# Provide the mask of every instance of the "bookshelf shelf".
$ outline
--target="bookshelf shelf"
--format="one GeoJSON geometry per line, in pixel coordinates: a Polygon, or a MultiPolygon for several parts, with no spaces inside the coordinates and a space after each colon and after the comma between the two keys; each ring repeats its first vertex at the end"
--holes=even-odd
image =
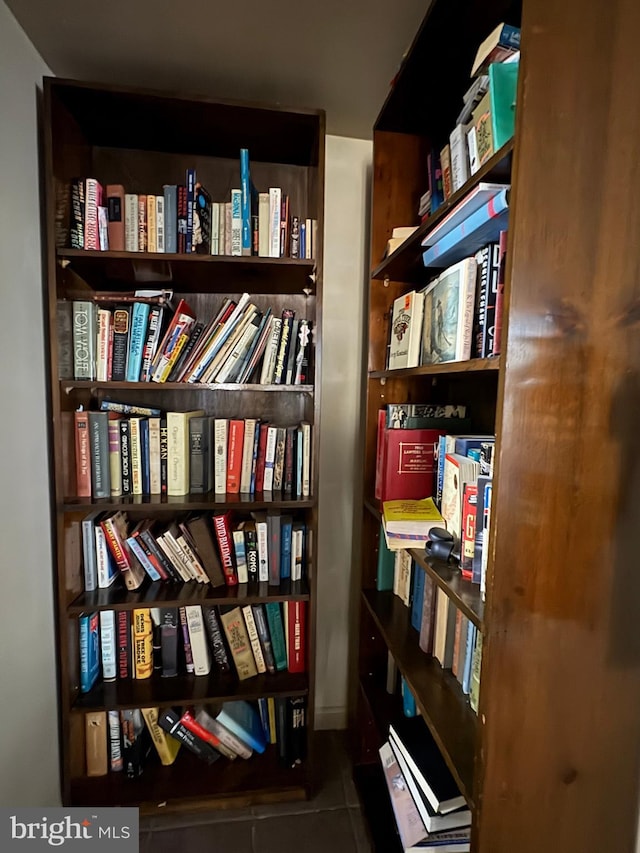
{"type": "Polygon", "coordinates": [[[153,382],[127,382],[111,381],[103,382],[88,380],[60,380],[60,388],[65,394],[69,394],[76,390],[102,391],[107,392],[118,390],[137,392],[162,392],[166,390],[189,392],[206,391],[242,393],[289,393],[314,394],[314,385],[264,385],[258,384],[212,383],[206,384],[198,383],[174,382],[159,383],[153,382]]]}
{"type": "Polygon", "coordinates": [[[484,603],[481,598],[479,584],[475,584],[461,576],[460,569],[444,562],[428,559],[423,549],[410,549],[411,556],[427,573],[455,604],[458,609],[481,631],[483,631],[484,603]]]}
{"type": "Polygon", "coordinates": [[[369,379],[398,379],[449,374],[491,372],[500,370],[500,355],[496,357],[472,359],[465,361],[426,365],[410,368],[404,368],[389,370],[381,370],[369,371],[369,379]]]}
{"type": "Polygon", "coordinates": [[[222,809],[247,807],[256,803],[271,803],[283,800],[304,800],[309,794],[310,785],[304,766],[293,768],[284,767],[279,763],[275,746],[269,746],[263,754],[254,754],[247,760],[238,758],[233,763],[221,758],[209,767],[182,747],[173,765],[166,767],[157,762],[150,765],[139,778],[121,780],[118,773],[100,777],[74,777],[71,781],[71,794],[77,806],[139,806],[141,815],[150,815],[184,811],[190,804],[222,809]]]}
{"type": "Polygon", "coordinates": [[[316,261],[286,258],[240,257],[217,255],[147,253],[85,250],[84,249],[57,249],[58,262],[65,268],[69,268],[82,277],[91,279],[95,289],[114,291],[131,289],[133,285],[140,287],[161,287],[173,290],[177,293],[205,292],[210,293],[228,293],[231,280],[235,289],[247,289],[254,293],[288,293],[315,292],[315,283],[312,277],[316,268],[316,261]]]}
{"type": "Polygon", "coordinates": [[[72,708],[72,713],[85,713],[89,711],[111,710],[144,707],[164,707],[200,704],[212,701],[220,702],[239,699],[250,700],[271,696],[298,696],[307,695],[309,691],[308,674],[293,674],[286,672],[259,675],[240,682],[235,676],[225,676],[212,672],[209,676],[181,675],[171,678],[152,677],[144,680],[124,680],[113,682],[100,682],[87,694],[78,694],[72,708]]]}
{"type": "Polygon", "coordinates": [[[139,590],[130,591],[123,587],[112,587],[83,593],[72,601],[67,608],[68,615],[78,615],[84,612],[106,610],[131,610],[135,608],[148,606],[161,607],[175,607],[187,604],[216,605],[239,605],[254,604],[272,601],[309,601],[310,593],[308,583],[304,580],[295,582],[284,581],[278,586],[270,586],[267,582],[239,584],[231,587],[212,587],[207,584],[200,584],[194,581],[183,584],[173,584],[161,582],[149,583],[139,590]]]}
{"type": "Polygon", "coordinates": [[[473,787],[474,757],[478,720],[455,678],[441,667],[435,659],[427,656],[419,649],[417,632],[410,627],[410,613],[397,596],[390,592],[379,592],[372,590],[363,590],[362,595],[365,603],[391,653],[414,695],[423,717],[439,747],[462,793],[471,806],[474,802],[473,787]]]}
{"type": "Polygon", "coordinates": [[[63,512],[88,512],[95,509],[114,510],[124,510],[128,512],[171,513],[199,510],[219,511],[230,509],[244,510],[248,512],[266,509],[307,509],[316,506],[316,500],[312,498],[288,499],[277,493],[272,496],[263,493],[258,495],[214,495],[190,494],[181,496],[149,495],[114,498],[94,499],[86,497],[68,496],[64,497],[61,508],[63,512]]]}
{"type": "MultiPolygon", "coordinates": [[[[42,117],[47,258],[46,322],[48,333],[53,512],[54,567],[61,799],[65,806],[126,804],[150,811],[197,810],[308,797],[314,770],[310,759],[294,770],[280,766],[276,748],[247,762],[220,760],[213,769],[185,752],[171,768],[159,767],[155,748],[139,780],[112,771],[99,778],[89,777],[91,739],[86,736],[89,712],[243,700],[252,702],[269,697],[305,697],[303,728],[295,734],[295,748],[310,753],[314,726],[319,451],[320,371],[322,352],[322,249],[324,225],[325,112],[243,103],[45,77],[42,117]],[[213,654],[211,675],[140,679],[99,680],[90,692],[81,693],[80,615],[196,605],[184,642],[197,627],[198,605],[220,607],[219,617],[242,605],[273,604],[267,629],[275,636],[280,603],[304,603],[294,614],[306,628],[303,647],[308,671],[237,679],[233,650],[227,649],[233,675],[221,674],[213,654]],[[84,592],[84,581],[104,555],[90,533],[96,518],[123,511],[128,532],[147,519],[153,522],[153,538],[196,514],[204,520],[196,550],[206,569],[214,570],[216,548],[221,562],[241,556],[241,538],[233,538],[241,522],[247,561],[255,558],[251,513],[265,511],[272,536],[269,566],[275,559],[276,515],[291,517],[291,539],[305,548],[305,581],[218,586],[144,581],[139,591],[127,591],[120,577],[111,588],[84,592]],[[183,234],[186,223],[200,224],[206,242],[207,216],[189,217],[188,191],[195,179],[202,189],[198,210],[211,198],[210,223],[222,214],[225,234],[232,189],[242,187],[241,149],[248,149],[250,180],[260,194],[279,187],[287,226],[278,225],[278,237],[290,237],[295,217],[308,235],[315,259],[274,257],[84,250],[72,246],[92,245],[93,190],[99,191],[111,217],[106,227],[113,246],[147,245],[160,235],[160,213],[166,239],[183,234]],[[262,359],[275,345],[289,368],[301,351],[306,385],[206,384],[74,380],[72,376],[106,375],[96,366],[117,358],[114,376],[137,375],[130,357],[149,354],[158,341],[189,347],[222,309],[229,324],[221,365],[227,377],[233,360],[249,358],[257,341],[253,327],[266,316],[307,321],[312,332],[308,349],[293,349],[274,323],[262,359]],[[276,446],[286,484],[303,454],[289,441],[298,423],[310,426],[311,445],[304,444],[303,471],[312,495],[299,498],[281,491],[236,494],[134,495],[96,499],[76,495],[88,466],[95,493],[110,495],[110,487],[99,489],[99,477],[147,484],[184,473],[192,489],[209,479],[214,450],[220,480],[224,447],[222,421],[237,423],[227,431],[227,475],[234,476],[240,462],[258,465],[266,454],[266,441],[250,443],[248,421],[277,427],[276,446]],[[153,437],[142,419],[139,433],[119,415],[118,433],[105,437],[106,418],[87,417],[93,432],[74,413],[96,411],[106,398],[167,413],[199,413],[219,421],[215,448],[210,448],[210,420],[181,435],[168,424],[153,424],[153,437]],[[176,295],[160,314],[121,310],[136,301],[132,290],[170,290],[176,295]],[[166,335],[181,297],[194,317],[194,326],[179,337],[166,335]],[[214,529],[210,516],[229,512],[224,531],[214,529]],[[249,310],[228,311],[247,292],[249,310]],[[99,317],[80,301],[107,310],[99,317]],[[139,231],[141,214],[147,230],[139,231]]],[[[119,664],[132,650],[121,631],[116,653],[119,664]]],[[[280,714],[278,726],[293,734],[293,721],[280,714]]],[[[283,625],[287,656],[296,654],[287,641],[290,618],[283,625]]],[[[99,664],[108,641],[98,634],[99,664]]],[[[264,548],[262,526],[254,535],[264,548]]],[[[155,665],[163,647],[155,642],[155,665]]],[[[259,214],[257,197],[250,215],[259,214]]]]}
{"type": "Polygon", "coordinates": [[[421,241],[430,230],[436,225],[472,190],[482,181],[499,182],[510,180],[513,149],[514,143],[512,138],[498,151],[455,193],[400,246],[387,258],[374,268],[371,274],[373,280],[387,280],[411,283],[425,283],[431,273],[423,266],[421,241]]]}

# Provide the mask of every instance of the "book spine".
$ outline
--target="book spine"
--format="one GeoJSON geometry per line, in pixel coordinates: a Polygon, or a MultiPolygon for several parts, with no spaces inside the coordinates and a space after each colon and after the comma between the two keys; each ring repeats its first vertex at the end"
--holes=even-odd
{"type": "Polygon", "coordinates": [[[269,578],[269,544],[267,523],[266,518],[255,521],[258,558],[258,580],[261,582],[268,582],[269,578]]]}
{"type": "Polygon", "coordinates": [[[97,576],[97,584],[98,588],[107,588],[112,585],[118,575],[118,571],[113,561],[108,547],[106,541],[104,532],[100,525],[96,524],[94,530],[94,534],[97,576]]]}
{"type": "Polygon", "coordinates": [[[263,490],[268,492],[272,491],[273,487],[274,468],[277,442],[277,435],[278,431],[276,427],[269,426],[267,430],[267,435],[265,453],[264,473],[263,490]]]}
{"type": "Polygon", "coordinates": [[[211,664],[209,652],[206,640],[206,636],[202,613],[202,609],[200,605],[186,605],[185,610],[188,628],[189,638],[194,667],[194,674],[198,676],[209,675],[211,664]]]}
{"type": "Polygon", "coordinates": [[[99,620],[98,613],[80,615],[79,621],[80,678],[80,692],[89,692],[95,683],[99,672],[99,620]]]}
{"type": "Polygon", "coordinates": [[[231,256],[242,256],[242,194],[240,189],[231,189],[231,256]]]}
{"type": "Polygon", "coordinates": [[[238,579],[239,584],[248,582],[248,572],[246,556],[244,531],[240,530],[234,530],[233,533],[234,550],[235,554],[238,579]]]}
{"type": "Polygon", "coordinates": [[[247,605],[241,608],[246,627],[247,633],[254,657],[257,670],[259,674],[266,672],[266,667],[258,633],[253,614],[252,605],[247,605]]]}
{"type": "Polygon", "coordinates": [[[121,679],[128,679],[132,674],[131,635],[131,623],[130,619],[131,615],[129,611],[117,611],[117,649],[118,677],[121,679]]]}
{"type": "Polygon", "coordinates": [[[211,745],[200,738],[182,724],[179,717],[173,709],[164,709],[159,713],[158,724],[173,737],[185,745],[190,751],[210,764],[216,760],[220,756],[211,745]]]}
{"type": "Polygon", "coordinates": [[[141,378],[141,369],[144,350],[147,326],[150,308],[148,304],[144,303],[134,303],[131,321],[131,330],[126,372],[126,381],[133,382],[138,382],[141,378]]]}
{"type": "Polygon", "coordinates": [[[129,252],[135,252],[139,251],[138,242],[138,196],[135,194],[125,194],[125,250],[129,252]]]}
{"type": "Polygon", "coordinates": [[[264,605],[266,613],[272,645],[275,663],[275,667],[277,671],[282,671],[287,669],[287,657],[283,623],[279,602],[269,602],[264,605]]]}
{"type": "Polygon", "coordinates": [[[130,423],[128,419],[122,419],[120,422],[120,451],[121,473],[122,495],[128,495],[133,493],[133,488],[131,466],[131,446],[130,423]]]}
{"type": "Polygon", "coordinates": [[[108,365],[111,312],[100,308],[97,312],[97,339],[96,362],[96,381],[107,381],[109,364],[108,365]]]}
{"type": "Polygon", "coordinates": [[[165,204],[163,195],[158,195],[156,198],[156,209],[155,213],[156,219],[156,251],[159,253],[165,253],[165,237],[164,214],[165,204]]]}
{"type": "Polygon", "coordinates": [[[108,420],[108,437],[109,459],[110,481],[110,493],[112,497],[122,496],[122,475],[120,445],[120,419],[108,420]]]}
{"type": "Polygon", "coordinates": [[[233,548],[229,522],[230,514],[226,513],[223,514],[214,514],[212,518],[221,558],[221,563],[225,577],[225,581],[228,586],[233,586],[238,583],[238,579],[236,570],[233,559],[233,548]]]}
{"type": "Polygon", "coordinates": [[[307,423],[302,423],[302,497],[309,497],[311,492],[311,425],[307,423]]]}
{"type": "Polygon", "coordinates": [[[269,256],[273,258],[280,257],[280,228],[281,206],[282,201],[280,188],[269,188],[269,256]]]}
{"type": "Polygon", "coordinates": [[[83,558],[83,568],[84,590],[87,592],[93,591],[97,585],[97,557],[95,545],[94,524],[94,518],[90,516],[82,520],[83,558]]]}
{"type": "Polygon", "coordinates": [[[129,350],[129,344],[131,313],[131,306],[122,306],[114,310],[113,319],[113,341],[112,364],[112,381],[125,381],[127,372],[127,362],[129,350]]]}
{"type": "Polygon", "coordinates": [[[141,368],[139,378],[140,382],[149,382],[151,378],[151,369],[153,360],[159,341],[163,311],[162,306],[155,306],[150,309],[148,316],[148,326],[143,351],[141,368]]]}
{"type": "Polygon", "coordinates": [[[244,421],[238,420],[231,420],[229,424],[229,431],[226,482],[226,491],[230,494],[238,494],[240,491],[244,437],[244,421]]]}
{"type": "Polygon", "coordinates": [[[160,425],[160,470],[161,490],[162,494],[167,494],[168,474],[168,433],[167,418],[161,418],[160,425]]]}
{"type": "Polygon", "coordinates": [[[98,207],[101,202],[101,189],[97,180],[92,178],[87,178],[85,182],[85,213],[84,236],[84,248],[87,250],[99,250],[98,217],[98,207]]]}
{"type": "Polygon", "coordinates": [[[85,742],[86,772],[88,777],[105,776],[108,772],[107,721],[106,711],[90,711],[85,714],[85,742]]]}
{"type": "Polygon", "coordinates": [[[219,740],[221,744],[224,744],[227,748],[235,753],[239,757],[246,759],[250,758],[253,752],[242,740],[209,715],[204,709],[200,709],[196,715],[196,719],[209,731],[213,733],[219,740]]]}
{"type": "Polygon", "coordinates": [[[502,230],[499,236],[499,266],[495,310],[494,333],[492,354],[496,355],[500,354],[502,347],[502,331],[504,304],[504,293],[506,269],[507,236],[508,231],[502,230]]]}
{"type": "Polygon", "coordinates": [[[221,626],[216,608],[212,606],[203,607],[203,615],[205,624],[210,640],[215,662],[217,666],[218,671],[223,673],[230,671],[230,665],[226,650],[221,626]]]}
{"type": "Polygon", "coordinates": [[[96,357],[95,352],[97,336],[95,304],[88,301],[73,301],[73,340],[74,362],[74,380],[92,380],[96,378],[96,357]]]}
{"type": "Polygon", "coordinates": [[[184,652],[186,672],[190,674],[194,674],[194,663],[190,644],[188,624],[186,612],[186,608],[182,605],[179,609],[179,615],[184,652]]]}
{"type": "Polygon", "coordinates": [[[205,488],[205,466],[206,462],[204,448],[204,441],[205,437],[204,432],[206,419],[201,417],[190,418],[189,425],[190,480],[189,487],[190,493],[204,494],[205,488]]]}
{"type": "Polygon", "coordinates": [[[152,630],[152,623],[149,608],[134,609],[132,613],[133,633],[133,661],[136,679],[145,679],[151,676],[153,669],[152,630]]]}
{"type": "Polygon", "coordinates": [[[273,384],[283,384],[284,380],[286,376],[285,372],[291,340],[291,334],[293,323],[294,312],[289,309],[284,309],[282,316],[281,333],[277,353],[273,379],[273,384]]]}
{"type": "Polygon", "coordinates": [[[258,582],[258,555],[255,529],[245,529],[245,547],[248,578],[249,582],[258,582]]]}
{"type": "Polygon", "coordinates": [[[289,672],[296,673],[306,672],[306,601],[287,601],[285,616],[287,623],[287,660],[289,672]]]}
{"type": "Polygon", "coordinates": [[[132,417],[129,421],[130,435],[130,464],[132,487],[132,494],[139,495],[143,494],[142,483],[142,458],[140,418],[136,417],[132,417]]]}
{"type": "Polygon", "coordinates": [[[109,768],[111,772],[121,772],[124,766],[122,750],[122,736],[119,712],[115,710],[111,710],[107,712],[108,730],[109,756],[109,768]]]}
{"type": "Polygon", "coordinates": [[[298,326],[297,341],[297,349],[296,353],[293,384],[298,385],[310,384],[311,380],[311,375],[310,371],[311,357],[312,321],[305,319],[301,319],[298,326]]]}
{"type": "Polygon", "coordinates": [[[221,613],[221,621],[234,662],[239,680],[245,680],[258,674],[246,627],[240,607],[236,607],[225,613],[221,613]]]}
{"type": "Polygon", "coordinates": [[[182,254],[186,253],[187,233],[187,188],[183,185],[177,185],[177,252],[182,254]]]}
{"type": "Polygon", "coordinates": [[[76,411],[74,415],[75,439],[76,485],[76,492],[78,496],[87,497],[91,497],[91,456],[89,430],[89,421],[88,412],[82,411],[76,411]]]}
{"type": "Polygon", "coordinates": [[[100,639],[101,651],[102,673],[104,681],[115,681],[117,676],[116,632],[115,613],[113,610],[100,611],[100,639]]]}
{"type": "Polygon", "coordinates": [[[84,193],[84,181],[80,179],[73,179],[71,187],[71,209],[70,242],[71,248],[78,249],[84,249],[84,220],[85,214],[84,210],[85,206],[84,193]]]}
{"type": "Polygon", "coordinates": [[[241,220],[242,224],[241,245],[241,254],[250,256],[252,252],[251,204],[251,190],[250,181],[249,154],[248,149],[241,147],[240,152],[241,199],[241,220]]]}
{"type": "Polygon", "coordinates": [[[282,319],[273,317],[271,324],[271,334],[265,349],[261,374],[260,379],[260,384],[272,384],[275,370],[281,331],[282,325],[282,319]]]}
{"type": "Polygon", "coordinates": [[[292,536],[293,538],[292,521],[290,517],[282,517],[281,522],[281,545],[280,568],[280,575],[281,579],[289,579],[291,575],[292,536]]]}
{"type": "Polygon", "coordinates": [[[186,174],[186,253],[193,253],[193,235],[195,192],[195,181],[196,177],[194,169],[187,169],[186,174]]]}
{"type": "Polygon", "coordinates": [[[162,766],[170,766],[174,762],[181,745],[180,741],[174,738],[163,730],[158,724],[159,708],[142,708],[141,712],[148,730],[161,762],[162,766]]]}
{"type": "Polygon", "coordinates": [[[137,535],[133,535],[126,540],[128,545],[137,558],[153,582],[162,579],[157,569],[150,560],[147,555],[141,544],[138,540],[137,535]]]}
{"type": "Polygon", "coordinates": [[[264,609],[264,604],[252,605],[254,620],[262,650],[266,669],[270,674],[276,673],[275,662],[271,638],[264,609]]]}
{"type": "Polygon", "coordinates": [[[111,492],[108,423],[108,415],[103,412],[89,412],[89,426],[90,442],[92,494],[94,498],[103,498],[110,497],[111,492]]]}
{"type": "Polygon", "coordinates": [[[281,516],[270,512],[267,516],[267,527],[268,541],[269,585],[276,586],[280,584],[281,533],[281,516]]]}
{"type": "Polygon", "coordinates": [[[164,193],[164,220],[165,242],[165,253],[177,253],[177,185],[166,185],[163,187],[164,193]]]}
{"type": "Polygon", "coordinates": [[[138,251],[143,252],[148,252],[147,224],[147,199],[146,195],[138,195],[138,251]]]}
{"type": "Polygon", "coordinates": [[[215,419],[214,426],[215,459],[214,466],[214,490],[215,494],[226,494],[227,462],[227,447],[228,421],[224,419],[215,419]]]}

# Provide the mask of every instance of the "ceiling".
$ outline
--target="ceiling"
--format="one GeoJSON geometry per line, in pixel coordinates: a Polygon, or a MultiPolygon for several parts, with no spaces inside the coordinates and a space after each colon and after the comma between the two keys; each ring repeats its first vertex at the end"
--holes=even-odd
{"type": "Polygon", "coordinates": [[[429,0],[317,0],[311,4],[302,0],[226,0],[58,0],[6,0],[9,7],[53,73],[58,76],[108,83],[134,85],[219,97],[326,109],[328,133],[367,139],[388,91],[388,86],[429,5],[429,0]]]}

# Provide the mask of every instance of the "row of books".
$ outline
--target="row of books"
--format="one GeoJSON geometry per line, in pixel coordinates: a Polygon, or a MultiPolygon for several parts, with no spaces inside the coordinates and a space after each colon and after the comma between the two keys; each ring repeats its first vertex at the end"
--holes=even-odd
{"type": "Polygon", "coordinates": [[[116,582],[122,583],[129,590],[138,590],[146,583],[166,582],[184,584],[192,581],[216,587],[250,583],[265,583],[270,586],[279,586],[283,580],[297,582],[306,577],[306,527],[303,521],[275,511],[253,513],[249,519],[235,520],[231,512],[213,514],[210,519],[205,515],[194,514],[163,524],[153,519],[143,519],[132,524],[124,511],[110,513],[96,510],[82,520],[83,574],[85,592],[108,588],[116,582]]]}
{"type": "Polygon", "coordinates": [[[104,498],[134,495],[241,494],[281,492],[296,498],[309,497],[311,487],[312,428],[307,421],[294,426],[278,426],[255,418],[237,419],[216,418],[205,414],[204,410],[161,413],[160,409],[129,406],[102,400],[101,411],[75,411],[74,418],[76,492],[78,496],[104,498]],[[118,409],[132,409],[140,414],[125,415],[118,409]]]}
{"type": "Polygon", "coordinates": [[[225,702],[221,706],[203,705],[192,707],[160,708],[156,707],[89,712],[85,714],[85,740],[86,772],[88,776],[104,776],[110,773],[123,773],[128,779],[141,776],[147,764],[152,764],[151,753],[155,752],[163,767],[174,764],[182,747],[210,765],[222,757],[230,761],[250,759],[253,755],[264,753],[268,744],[277,745],[278,759],[282,765],[290,767],[300,764],[306,756],[307,703],[304,697],[263,697],[255,702],[239,700],[225,702]]]}
{"type": "Polygon", "coordinates": [[[296,317],[293,309],[284,309],[279,317],[274,316],[271,307],[262,312],[250,300],[249,294],[244,292],[237,302],[226,297],[213,317],[200,320],[186,301],[181,299],[172,316],[166,296],[138,298],[134,294],[131,302],[119,302],[115,295],[113,305],[82,300],[59,303],[61,338],[66,334],[72,337],[73,363],[62,368],[66,374],[71,369],[74,380],[145,382],[229,383],[242,384],[253,380],[262,384],[307,384],[310,380],[312,321],[296,317]]]}
{"type": "Polygon", "coordinates": [[[411,291],[395,299],[390,313],[387,368],[394,369],[488,357],[500,354],[507,231],[501,231],[497,242],[488,243],[473,256],[465,258],[449,267],[422,289],[411,291]]]}
{"type": "Polygon", "coordinates": [[[80,689],[83,693],[89,692],[100,678],[106,682],[127,679],[143,680],[155,676],[169,679],[182,673],[204,676],[209,675],[213,665],[218,674],[235,672],[240,681],[262,674],[285,671],[300,673],[306,671],[306,601],[286,601],[242,606],[185,605],[180,607],[144,608],[122,611],[106,610],[84,613],[79,617],[80,689]]]}
{"type": "Polygon", "coordinates": [[[69,230],[69,246],[74,249],[239,256],[284,257],[312,259],[316,256],[317,220],[296,215],[290,209],[290,197],[279,187],[270,187],[267,192],[257,192],[251,180],[248,149],[240,149],[240,188],[232,189],[226,200],[213,202],[211,195],[197,178],[195,169],[186,169],[185,183],[164,185],[161,191],[147,194],[127,192],[122,184],[109,184],[105,187],[94,177],[75,178],[71,183],[69,196],[60,207],[59,226],[69,230]]]}
{"type": "Polygon", "coordinates": [[[496,27],[479,47],[471,74],[473,81],[463,97],[463,106],[449,137],[449,141],[440,151],[434,150],[429,153],[427,166],[428,188],[420,198],[418,214],[423,222],[457,191],[497,151],[514,135],[516,94],[519,63],[520,28],[503,23],[496,27]]]}

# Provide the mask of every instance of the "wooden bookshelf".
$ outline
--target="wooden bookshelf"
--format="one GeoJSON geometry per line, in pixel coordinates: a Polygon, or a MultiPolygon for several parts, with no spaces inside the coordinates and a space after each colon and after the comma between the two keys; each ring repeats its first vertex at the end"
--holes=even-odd
{"type": "Polygon", "coordinates": [[[322,263],[325,117],[321,110],[295,110],[51,78],[44,79],[43,139],[47,253],[46,303],[49,338],[53,530],[55,545],[56,644],[60,725],[61,799],[66,806],[136,805],[145,813],[221,808],[307,797],[313,784],[312,761],[294,769],[281,766],[274,746],[246,761],[220,759],[212,769],[182,749],[173,767],[162,767],[154,754],[140,779],[127,779],[116,773],[89,779],[85,764],[85,714],[89,711],[178,706],[238,699],[252,701],[265,697],[307,697],[307,752],[311,753],[315,688],[315,658],[320,380],[322,353],[322,263]],[[111,296],[111,303],[139,288],[167,289],[186,300],[202,322],[210,320],[226,296],[236,300],[245,291],[261,313],[270,307],[276,317],[287,307],[313,322],[313,372],[306,385],[210,384],[77,381],[64,371],[57,335],[62,302],[111,296]],[[107,399],[171,411],[201,409],[220,418],[257,418],[280,426],[308,422],[313,426],[310,496],[298,499],[281,493],[156,495],[95,499],[76,496],[73,414],[78,408],[96,409],[107,399]],[[277,186],[290,196],[292,214],[317,220],[316,258],[303,259],[83,250],[69,248],[59,228],[56,203],[75,177],[95,177],[103,184],[123,184],[129,193],[161,192],[163,184],[184,184],[186,168],[193,168],[215,202],[228,200],[230,187],[240,186],[239,151],[249,148],[252,181],[261,192],[277,186]],[[296,601],[307,603],[307,673],[279,672],[243,680],[212,670],[209,676],[180,675],[176,677],[97,683],[87,694],[79,691],[78,616],[87,612],[196,604],[227,606],[296,601]],[[133,522],[149,517],[165,524],[194,512],[209,514],[229,511],[238,522],[258,511],[280,511],[305,522],[307,533],[306,579],[296,582],[239,584],[235,587],[145,582],[135,593],[118,586],[84,592],[81,520],[95,510],[125,511],[133,522]]]}
{"type": "Polygon", "coordinates": [[[640,73],[636,34],[640,13],[632,5],[611,7],[603,19],[601,3],[569,1],[561,5],[536,0],[434,0],[403,60],[374,125],[370,270],[366,296],[367,369],[364,373],[362,551],[353,609],[355,639],[350,684],[355,779],[372,834],[385,839],[380,850],[397,850],[377,753],[398,705],[385,691],[388,653],[392,653],[473,812],[471,853],[533,853],[545,849],[576,853],[636,849],[640,770],[640,665],[636,626],[640,586],[636,569],[638,513],[635,440],[638,433],[637,243],[640,182],[631,151],[640,126],[640,95],[624,85],[640,73]],[[411,552],[418,566],[483,634],[478,716],[473,713],[452,676],[420,650],[407,608],[391,592],[376,591],[380,505],[374,500],[377,412],[386,403],[431,402],[467,403],[476,432],[497,435],[485,600],[451,565],[432,562],[420,548],[411,552]],[[496,179],[510,183],[502,348],[499,358],[390,371],[385,368],[389,309],[395,298],[426,285],[435,271],[421,268],[421,238],[482,180],[496,179]],[[418,201],[427,188],[427,155],[444,147],[455,125],[478,46],[503,21],[522,27],[515,137],[426,222],[419,224],[418,201]],[[394,226],[420,226],[389,258],[383,256],[394,226]],[[606,115],[606,134],[592,134],[606,115]]]}

